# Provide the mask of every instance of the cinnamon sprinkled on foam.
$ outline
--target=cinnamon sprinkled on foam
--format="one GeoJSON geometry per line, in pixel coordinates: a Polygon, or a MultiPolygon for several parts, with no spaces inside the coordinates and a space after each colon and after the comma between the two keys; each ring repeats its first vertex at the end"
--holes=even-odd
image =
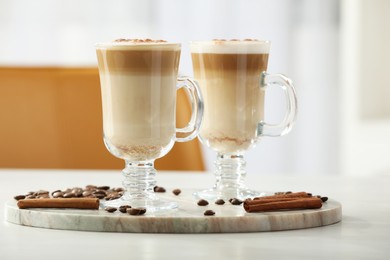
{"type": "Polygon", "coordinates": [[[210,41],[196,41],[191,43],[191,52],[194,53],[253,53],[269,53],[270,46],[270,42],[256,39],[232,39],[228,40],[224,39],[214,39],[210,41]]]}
{"type": "Polygon", "coordinates": [[[129,39],[121,38],[113,41],[113,42],[118,43],[157,43],[168,42],[165,40],[161,40],[145,39],[129,39]]]}
{"type": "Polygon", "coordinates": [[[244,40],[236,39],[232,39],[228,40],[224,39],[214,39],[211,41],[218,42],[258,42],[261,40],[255,39],[251,39],[247,38],[249,39],[242,39],[244,40]]]}

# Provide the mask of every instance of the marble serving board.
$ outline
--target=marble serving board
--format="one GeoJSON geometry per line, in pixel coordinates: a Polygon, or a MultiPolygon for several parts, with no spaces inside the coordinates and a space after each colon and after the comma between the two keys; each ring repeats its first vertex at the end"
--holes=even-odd
{"type": "Polygon", "coordinates": [[[318,227],[333,224],[342,220],[342,208],[340,203],[334,200],[327,201],[320,210],[303,210],[257,213],[247,213],[242,206],[232,205],[228,202],[223,205],[217,205],[212,202],[207,206],[198,206],[192,196],[192,192],[188,191],[176,196],[167,192],[158,196],[178,202],[178,208],[160,213],[147,212],[144,216],[133,216],[119,212],[109,213],[103,210],[49,209],[19,209],[16,205],[16,200],[5,203],[5,217],[6,221],[16,224],[33,227],[69,230],[111,232],[146,233],[213,233],[277,231],[318,227]],[[213,216],[204,216],[203,212],[209,209],[217,213],[213,216]]]}

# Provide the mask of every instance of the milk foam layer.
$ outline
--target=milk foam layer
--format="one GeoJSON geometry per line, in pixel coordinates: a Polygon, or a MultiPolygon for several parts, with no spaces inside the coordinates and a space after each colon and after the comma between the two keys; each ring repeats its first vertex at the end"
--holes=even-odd
{"type": "Polygon", "coordinates": [[[191,42],[190,49],[192,53],[205,53],[228,54],[265,54],[269,53],[270,45],[270,41],[260,41],[256,40],[250,41],[225,41],[217,40],[215,41],[201,41],[191,42]]]}

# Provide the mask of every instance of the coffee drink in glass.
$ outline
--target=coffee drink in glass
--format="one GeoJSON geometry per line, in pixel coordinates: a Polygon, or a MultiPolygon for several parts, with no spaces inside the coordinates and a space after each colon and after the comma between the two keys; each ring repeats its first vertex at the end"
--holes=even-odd
{"type": "Polygon", "coordinates": [[[202,91],[205,106],[203,122],[200,132],[200,138],[202,142],[212,149],[217,152],[216,169],[216,182],[213,188],[194,193],[197,198],[216,199],[244,198],[259,196],[260,192],[248,189],[243,182],[246,174],[245,167],[244,153],[252,147],[264,136],[280,136],[289,132],[295,120],[297,107],[295,91],[290,79],[280,74],[267,74],[267,68],[270,45],[269,41],[247,40],[212,40],[214,41],[191,42],[191,49],[194,77],[199,84],[202,91]],[[282,88],[286,94],[287,100],[287,113],[281,124],[271,125],[264,122],[264,112],[265,90],[272,86],[277,86],[282,88]]]}
{"type": "Polygon", "coordinates": [[[200,92],[195,82],[188,78],[178,78],[178,70],[181,45],[176,43],[170,43],[160,40],[121,39],[108,43],[101,43],[96,45],[102,97],[104,142],[110,153],[126,162],[123,172],[124,178],[123,185],[126,191],[122,198],[107,202],[107,206],[129,205],[133,207],[145,207],[149,211],[155,211],[177,207],[175,203],[161,200],[154,194],[153,189],[156,183],[154,178],[156,173],[154,166],[154,160],[162,157],[170,151],[176,141],[183,142],[191,140],[197,135],[202,118],[203,106],[200,92]],[[176,92],[181,86],[185,88],[192,98],[192,117],[188,125],[182,129],[176,129],[176,92]]]}

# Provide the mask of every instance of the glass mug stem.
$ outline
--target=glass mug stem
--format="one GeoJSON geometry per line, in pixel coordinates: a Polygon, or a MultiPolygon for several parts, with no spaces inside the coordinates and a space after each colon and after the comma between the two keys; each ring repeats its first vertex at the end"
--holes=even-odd
{"type": "Polygon", "coordinates": [[[245,186],[244,182],[246,175],[246,162],[242,154],[228,154],[218,153],[215,163],[216,168],[214,173],[215,175],[216,181],[214,185],[211,189],[200,191],[193,194],[196,198],[201,199],[211,200],[221,199],[228,200],[234,198],[243,200],[243,199],[255,197],[263,195],[262,193],[250,189],[245,186]]]}

